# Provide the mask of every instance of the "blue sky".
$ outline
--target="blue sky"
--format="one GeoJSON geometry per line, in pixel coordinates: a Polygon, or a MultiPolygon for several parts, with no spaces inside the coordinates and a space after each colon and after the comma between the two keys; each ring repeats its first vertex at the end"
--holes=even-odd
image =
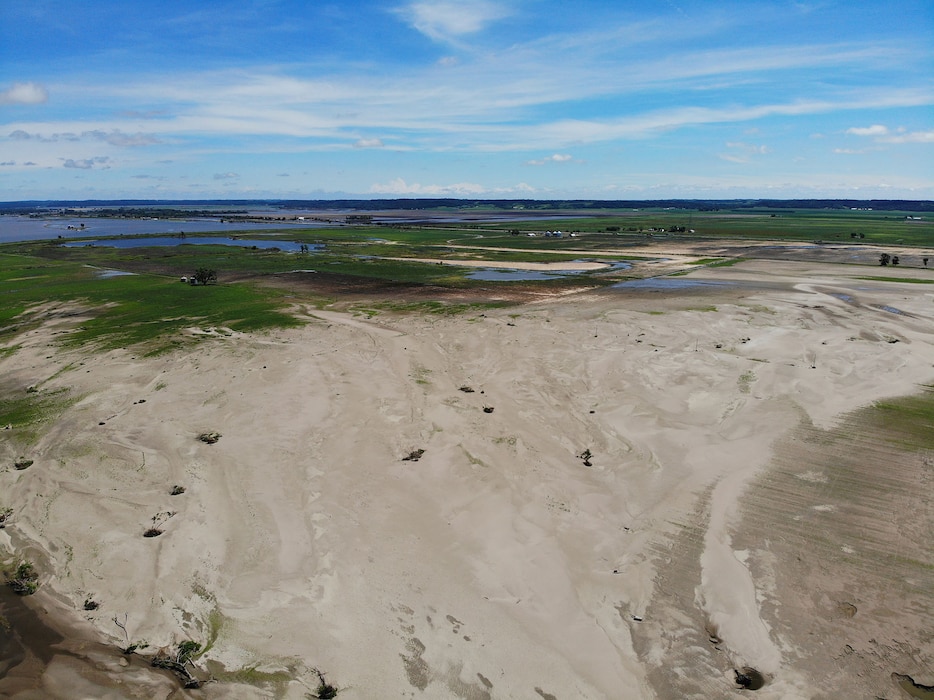
{"type": "Polygon", "coordinates": [[[0,3],[0,199],[431,197],[640,199],[648,198],[823,197],[934,199],[934,2],[930,0],[861,1],[537,0],[420,0],[337,2],[254,0],[175,2],[32,0],[0,3]]]}

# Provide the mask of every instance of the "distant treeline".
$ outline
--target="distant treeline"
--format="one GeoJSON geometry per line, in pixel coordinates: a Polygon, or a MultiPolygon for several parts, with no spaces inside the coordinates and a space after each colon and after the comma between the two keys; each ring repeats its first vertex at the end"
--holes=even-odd
{"type": "Polygon", "coordinates": [[[422,210],[443,209],[464,210],[475,209],[516,211],[561,210],[624,210],[654,208],[669,208],[698,211],[758,209],[802,209],[861,210],[927,212],[934,212],[934,201],[926,200],[772,199],[737,199],[731,200],[693,199],[637,200],[559,200],[503,199],[415,198],[393,199],[241,200],[212,199],[202,200],[65,200],[0,202],[0,213],[27,214],[59,209],[88,208],[125,208],[176,207],[183,208],[188,216],[216,216],[235,213],[232,209],[267,207],[282,209],[371,211],[378,210],[422,210]],[[197,211],[196,207],[226,207],[225,211],[197,211]]]}

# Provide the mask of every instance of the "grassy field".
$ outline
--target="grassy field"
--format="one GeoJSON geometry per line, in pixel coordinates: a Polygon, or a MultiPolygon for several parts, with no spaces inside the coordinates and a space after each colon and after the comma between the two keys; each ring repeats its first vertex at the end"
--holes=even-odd
{"type": "Polygon", "coordinates": [[[281,292],[247,285],[215,285],[196,287],[180,284],[177,279],[151,275],[124,275],[106,278],[99,275],[99,271],[80,262],[54,261],[29,256],[0,254],[0,293],[4,301],[0,308],[0,341],[10,341],[23,330],[45,318],[50,304],[60,308],[64,305],[72,306],[74,314],[83,309],[88,315],[63,342],[69,344],[93,344],[105,348],[145,343],[151,353],[165,350],[167,342],[178,343],[178,330],[191,326],[222,326],[241,331],[251,331],[297,324],[295,318],[284,311],[287,301],[281,292]]]}
{"type": "MultiPolygon", "coordinates": [[[[671,227],[685,227],[684,238],[723,238],[762,240],[789,240],[839,242],[849,241],[876,244],[934,246],[934,220],[928,216],[921,220],[907,219],[917,213],[886,211],[812,210],[792,211],[781,209],[701,212],[681,210],[643,210],[627,212],[606,212],[594,217],[546,222],[524,222],[510,224],[509,228],[522,232],[547,230],[554,228],[570,232],[615,234],[611,238],[642,237],[652,229],[659,235],[666,234],[671,227]],[[687,233],[693,228],[694,234],[687,233]]],[[[502,225],[481,227],[481,230],[502,229],[502,225]]],[[[563,244],[570,239],[551,239],[552,243],[563,244]]]]}
{"type": "MultiPolygon", "coordinates": [[[[37,310],[50,301],[92,311],[67,341],[73,343],[94,343],[106,347],[144,343],[154,352],[179,342],[181,328],[221,326],[248,331],[293,324],[295,320],[285,311],[298,295],[314,303],[315,290],[287,273],[314,269],[323,278],[348,280],[341,290],[352,290],[359,279],[400,289],[464,291],[497,289],[557,290],[584,285],[601,286],[619,281],[626,273],[592,272],[538,281],[496,282],[470,280],[469,268],[416,262],[410,258],[507,262],[563,262],[582,259],[612,261],[627,260],[626,247],[646,244],[647,240],[705,240],[728,239],[816,241],[896,245],[934,245],[934,221],[896,211],[790,210],[695,211],[663,209],[601,211],[585,218],[501,223],[436,222],[428,226],[346,226],[322,229],[240,231],[239,238],[271,238],[318,245],[306,254],[217,244],[124,248],[100,246],[64,247],[59,240],[0,245],[0,340],[9,343],[18,331],[39,319],[37,310]],[[202,267],[217,271],[220,284],[200,288],[180,284],[177,279],[202,267]],[[522,235],[558,229],[567,233],[561,238],[522,235]],[[135,274],[101,278],[100,267],[135,274]]],[[[445,304],[428,299],[422,294],[416,300],[397,297],[366,302],[361,309],[441,312],[445,304]]],[[[736,260],[702,259],[708,265],[730,265],[736,260]]],[[[450,309],[467,308],[470,304],[454,303],[450,309]]]]}

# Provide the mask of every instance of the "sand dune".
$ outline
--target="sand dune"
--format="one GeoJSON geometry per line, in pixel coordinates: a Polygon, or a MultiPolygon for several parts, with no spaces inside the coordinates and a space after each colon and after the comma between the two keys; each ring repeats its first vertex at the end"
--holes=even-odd
{"type": "MultiPolygon", "coordinates": [[[[211,646],[198,665],[227,680],[191,692],[191,697],[306,697],[322,668],[344,698],[614,698],[741,697],[731,669],[754,666],[768,677],[757,698],[859,697],[867,679],[831,689],[776,630],[769,603],[790,592],[772,587],[735,541],[743,536],[741,498],[768,469],[776,445],[803,422],[830,428],[847,412],[881,398],[915,393],[934,376],[934,295],[930,287],[858,280],[863,268],[802,263],[748,262],[691,276],[734,283],[687,292],[605,291],[468,316],[381,315],[371,319],[308,308],[304,328],[255,336],[218,333],[183,351],[147,359],[128,350],[85,355],[48,346],[61,328],[50,324],[24,335],[21,349],[0,359],[0,374],[8,386],[66,389],[74,401],[27,449],[16,442],[15,427],[1,449],[6,464],[28,451],[33,467],[0,473],[3,499],[16,513],[0,536],[4,554],[28,552],[41,571],[42,590],[30,600],[61,621],[84,621],[76,631],[114,646],[144,639],[153,649],[189,638],[211,646]],[[722,653],[691,653],[694,634],[704,644],[714,628],[722,653]],[[102,603],[96,612],[81,609],[87,595],[102,603]],[[215,445],[197,439],[210,430],[222,434],[215,445]],[[418,448],[425,451],[418,461],[402,459],[418,448]],[[127,637],[112,621],[126,616],[127,637]],[[233,679],[222,671],[256,669],[233,679]],[[678,690],[661,678],[678,673],[678,690]],[[154,523],[165,533],[143,538],[154,523]]],[[[89,653],[112,697],[129,697],[133,683],[159,698],[174,692],[172,679],[148,677],[144,666],[89,653]]],[[[36,680],[48,697],[71,697],[60,681],[77,675],[61,658],[36,680]]],[[[930,664],[934,650],[928,637],[913,653],[930,664]]]]}

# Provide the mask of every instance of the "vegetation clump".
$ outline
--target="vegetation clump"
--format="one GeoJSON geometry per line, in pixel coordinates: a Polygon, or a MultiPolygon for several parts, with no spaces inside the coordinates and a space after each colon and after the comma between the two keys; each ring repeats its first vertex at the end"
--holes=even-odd
{"type": "Polygon", "coordinates": [[[199,440],[207,444],[215,444],[220,439],[221,435],[219,432],[213,431],[200,434],[198,437],[199,440]]]}
{"type": "Polygon", "coordinates": [[[591,467],[592,463],[591,461],[593,456],[590,448],[586,449],[577,456],[583,461],[584,466],[591,467]]]}
{"type": "Polygon", "coordinates": [[[91,595],[88,595],[83,603],[83,607],[85,611],[93,611],[99,609],[100,605],[99,601],[95,601],[91,595]]]}
{"type": "Polygon", "coordinates": [[[178,485],[174,485],[170,491],[170,495],[174,496],[183,494],[186,490],[184,486],[178,485]]]}
{"type": "Polygon", "coordinates": [[[192,656],[201,650],[201,644],[190,640],[186,640],[178,645],[174,656],[165,649],[160,649],[150,662],[153,667],[167,669],[178,675],[186,689],[200,688],[201,682],[188,670],[187,666],[191,661],[192,656]]]}
{"type": "Polygon", "coordinates": [[[34,464],[34,461],[30,459],[20,458],[14,462],[14,468],[17,470],[24,470],[34,464]]]}
{"type": "Polygon", "coordinates": [[[471,386],[465,385],[459,388],[460,391],[466,393],[472,393],[475,391],[474,390],[471,386]]]}
{"type": "Polygon", "coordinates": [[[10,507],[2,507],[0,510],[0,529],[3,529],[8,521],[9,521],[13,514],[13,509],[10,507]]]}
{"type": "Polygon", "coordinates": [[[483,412],[489,414],[494,412],[494,407],[490,406],[483,406],[483,412]]]}
{"type": "Polygon", "coordinates": [[[324,672],[323,672],[316,668],[312,671],[318,676],[319,684],[314,694],[310,695],[309,697],[319,700],[331,700],[336,697],[339,691],[338,688],[327,682],[324,672]]]}
{"type": "Polygon", "coordinates": [[[417,449],[411,451],[408,455],[402,458],[402,461],[408,461],[417,462],[423,455],[425,451],[424,449],[417,449]]]}
{"type": "Polygon", "coordinates": [[[16,568],[11,575],[8,575],[8,584],[17,595],[26,596],[34,594],[37,590],[39,577],[33,564],[28,561],[22,561],[16,568]]]}
{"type": "Polygon", "coordinates": [[[147,538],[159,537],[164,532],[162,526],[167,520],[175,515],[175,512],[168,511],[163,513],[158,513],[151,518],[152,524],[149,528],[144,531],[143,536],[147,538]]]}

